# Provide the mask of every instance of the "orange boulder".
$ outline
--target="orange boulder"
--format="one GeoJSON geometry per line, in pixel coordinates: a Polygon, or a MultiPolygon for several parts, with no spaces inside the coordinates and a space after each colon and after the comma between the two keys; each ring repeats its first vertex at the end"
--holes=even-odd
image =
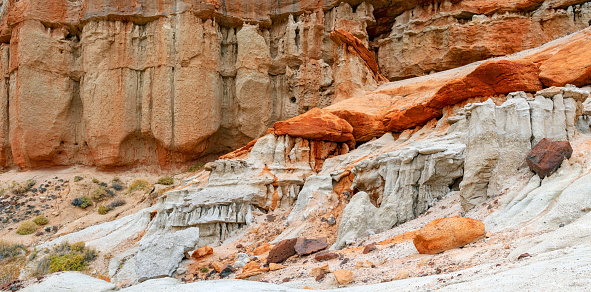
{"type": "Polygon", "coordinates": [[[353,132],[353,128],[348,122],[329,112],[318,108],[315,108],[305,113],[285,121],[276,122],[273,127],[276,135],[283,135],[287,134],[293,137],[299,137],[311,140],[321,140],[335,142],[350,142],[354,141],[353,132]]]}
{"type": "Polygon", "coordinates": [[[206,245],[194,251],[191,255],[192,258],[200,258],[213,253],[213,249],[211,246],[207,245],[206,245]]]}
{"type": "Polygon", "coordinates": [[[481,221],[464,217],[452,217],[450,218],[440,218],[432,221],[419,230],[413,241],[414,245],[420,254],[436,254],[448,250],[464,246],[485,234],[485,226],[481,221]]]}

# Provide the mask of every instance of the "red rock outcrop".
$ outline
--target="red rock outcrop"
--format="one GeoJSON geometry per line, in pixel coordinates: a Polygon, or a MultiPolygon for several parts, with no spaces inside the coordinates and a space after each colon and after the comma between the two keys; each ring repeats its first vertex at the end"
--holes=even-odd
{"type": "Polygon", "coordinates": [[[289,135],[293,137],[299,137],[311,140],[319,140],[337,142],[350,142],[354,141],[353,134],[353,128],[348,122],[329,112],[318,108],[314,108],[306,113],[284,121],[276,122],[273,126],[276,135],[289,135]]]}
{"type": "Polygon", "coordinates": [[[432,221],[419,230],[413,241],[413,243],[418,251],[423,254],[436,254],[448,250],[461,247],[471,242],[484,235],[485,231],[485,227],[483,223],[474,219],[463,217],[452,217],[450,218],[444,218],[436,219],[432,221]]]}
{"type": "Polygon", "coordinates": [[[552,141],[547,138],[545,138],[536,144],[526,158],[526,161],[531,171],[537,174],[542,179],[556,171],[562,163],[564,159],[568,159],[572,156],[573,149],[568,141],[552,141]]]}

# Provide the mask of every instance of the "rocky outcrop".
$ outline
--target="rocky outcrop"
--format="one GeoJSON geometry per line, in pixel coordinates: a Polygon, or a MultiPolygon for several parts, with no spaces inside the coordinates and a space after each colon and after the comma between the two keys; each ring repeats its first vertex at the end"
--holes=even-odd
{"type": "Polygon", "coordinates": [[[164,2],[158,5],[148,1],[117,2],[107,1],[32,1],[6,2],[1,9],[0,39],[7,43],[1,46],[2,85],[0,97],[0,164],[5,167],[15,165],[23,169],[59,165],[85,164],[106,168],[141,165],[167,169],[210,154],[225,153],[261,136],[276,121],[285,120],[314,108],[329,106],[341,91],[343,100],[360,91],[376,88],[375,80],[363,81],[372,73],[360,57],[333,45],[328,34],[336,28],[347,30],[366,45],[368,40],[365,28],[373,18],[371,5],[363,3],[355,10],[347,3],[323,6],[246,3],[212,3],[164,2]]]}
{"type": "Polygon", "coordinates": [[[419,252],[423,254],[435,254],[455,248],[461,247],[472,242],[478,238],[483,236],[485,232],[485,225],[481,222],[472,218],[460,217],[453,217],[451,218],[441,218],[432,221],[419,230],[413,241],[414,245],[419,252]]]}
{"type": "Polygon", "coordinates": [[[136,273],[139,278],[139,282],[152,278],[167,276],[171,276],[176,270],[180,261],[184,258],[186,253],[194,248],[199,239],[199,228],[192,227],[182,230],[160,234],[151,234],[142,238],[139,244],[139,250],[135,258],[136,273]]]}
{"type": "Polygon", "coordinates": [[[547,176],[555,172],[560,166],[564,159],[569,159],[572,154],[572,147],[568,141],[551,141],[550,139],[544,138],[537,144],[533,148],[526,158],[529,168],[542,179],[547,176]]]}
{"type": "Polygon", "coordinates": [[[390,80],[399,80],[454,68],[485,59],[502,56],[537,47],[547,42],[588,27],[591,19],[591,4],[587,1],[547,1],[541,0],[501,1],[464,1],[433,2],[406,1],[395,6],[385,4],[403,1],[386,1],[382,4],[374,4],[374,14],[378,23],[368,28],[370,35],[375,36],[371,46],[378,51],[378,62],[382,73],[390,80]]]}
{"type": "Polygon", "coordinates": [[[338,142],[348,142],[354,146],[353,128],[348,122],[329,112],[316,108],[306,113],[290,119],[286,121],[276,122],[273,127],[276,135],[284,135],[286,134],[292,137],[300,137],[305,139],[338,142]]]}

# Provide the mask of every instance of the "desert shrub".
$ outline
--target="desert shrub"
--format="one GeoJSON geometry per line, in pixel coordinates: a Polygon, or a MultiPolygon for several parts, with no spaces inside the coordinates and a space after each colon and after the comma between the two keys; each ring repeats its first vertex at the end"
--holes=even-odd
{"type": "Polygon", "coordinates": [[[91,197],[93,201],[98,202],[105,200],[109,195],[104,187],[99,187],[99,188],[94,190],[91,194],[91,197]]]}
{"type": "Polygon", "coordinates": [[[130,191],[128,192],[139,191],[144,191],[150,188],[151,186],[146,180],[142,179],[135,179],[130,185],[128,190],[130,191]]]}
{"type": "Polygon", "coordinates": [[[203,267],[201,270],[201,273],[205,273],[209,272],[209,269],[207,267],[203,267]]]}
{"type": "Polygon", "coordinates": [[[17,234],[22,235],[26,235],[31,234],[35,232],[37,228],[37,226],[34,222],[30,221],[25,221],[27,222],[23,222],[16,230],[17,234]]]}
{"type": "Polygon", "coordinates": [[[0,241],[0,290],[6,288],[8,284],[14,281],[18,280],[21,270],[25,264],[27,260],[26,254],[27,250],[23,245],[18,244],[14,244],[0,241]]]}
{"type": "Polygon", "coordinates": [[[63,243],[55,247],[51,250],[46,250],[47,256],[42,258],[34,271],[34,275],[38,276],[59,271],[80,271],[86,268],[89,262],[95,259],[98,253],[93,249],[86,248],[84,242],[78,242],[71,245],[65,241],[63,243]]]}
{"type": "Polygon", "coordinates": [[[118,177],[114,177],[112,180],[113,183],[120,183],[121,181],[122,180],[118,177]]]}
{"type": "Polygon", "coordinates": [[[84,195],[84,196],[73,199],[71,204],[74,206],[79,207],[84,209],[87,207],[92,205],[92,201],[89,196],[84,195]]]}
{"type": "Polygon", "coordinates": [[[52,273],[60,271],[80,271],[86,268],[86,263],[84,255],[80,254],[68,254],[61,256],[52,256],[50,262],[49,268],[49,272],[52,273]]]}
{"type": "Polygon", "coordinates": [[[83,251],[85,246],[85,242],[81,241],[79,242],[74,243],[70,246],[70,250],[75,251],[79,251],[79,252],[83,251]]]}
{"type": "Polygon", "coordinates": [[[31,179],[30,179],[25,182],[18,184],[13,182],[13,185],[11,186],[12,190],[12,193],[16,195],[23,194],[27,192],[32,189],[32,188],[36,183],[36,181],[31,179]]]}
{"type": "Polygon", "coordinates": [[[27,251],[24,245],[18,244],[13,244],[1,241],[0,242],[0,260],[9,259],[11,259],[27,251]]]}
{"type": "Polygon", "coordinates": [[[96,178],[92,178],[92,182],[96,184],[100,184],[100,180],[99,180],[96,178]]]}
{"type": "Polygon", "coordinates": [[[119,191],[123,190],[123,186],[118,182],[113,182],[111,186],[111,188],[117,191],[119,191]]]}
{"type": "Polygon", "coordinates": [[[74,178],[74,182],[78,182],[84,179],[83,177],[79,176],[75,176],[74,178]]]}
{"type": "Polygon", "coordinates": [[[48,223],[48,219],[43,215],[36,216],[33,220],[34,223],[41,226],[42,225],[46,225],[48,223]]]}
{"type": "Polygon", "coordinates": [[[126,201],[122,199],[116,199],[107,205],[107,206],[110,210],[115,209],[115,208],[126,204],[126,201]]]}
{"type": "Polygon", "coordinates": [[[173,185],[174,183],[174,178],[170,176],[166,176],[158,179],[157,184],[166,185],[173,185]]]}
{"type": "Polygon", "coordinates": [[[103,215],[107,214],[110,210],[111,209],[107,206],[99,206],[98,210],[96,211],[100,214],[103,215]]]}
{"type": "Polygon", "coordinates": [[[204,168],[205,164],[201,163],[202,164],[197,164],[192,166],[188,168],[187,172],[194,172],[200,170],[202,170],[204,168]]]}

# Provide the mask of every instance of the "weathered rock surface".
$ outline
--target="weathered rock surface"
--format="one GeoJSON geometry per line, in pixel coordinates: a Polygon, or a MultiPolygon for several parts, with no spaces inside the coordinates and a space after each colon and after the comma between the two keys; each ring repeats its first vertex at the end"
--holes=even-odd
{"type": "Polygon", "coordinates": [[[97,292],[114,291],[116,288],[115,284],[110,283],[84,274],[75,272],[62,272],[53,274],[42,282],[25,288],[21,290],[26,292],[47,291],[61,291],[66,292],[73,291],[90,292],[95,291],[97,292]]]}
{"type": "Polygon", "coordinates": [[[152,234],[144,236],[139,243],[139,250],[135,261],[136,273],[140,281],[163,276],[171,276],[176,270],[180,262],[188,251],[193,250],[199,239],[199,228],[193,227],[182,230],[166,232],[161,234],[152,234]]]}
{"type": "Polygon", "coordinates": [[[413,243],[419,252],[423,254],[435,254],[455,248],[461,247],[484,235],[485,231],[485,227],[483,223],[475,219],[463,217],[453,217],[451,218],[443,218],[434,220],[421,228],[413,240],[413,243]]]}
{"type": "Polygon", "coordinates": [[[299,137],[311,140],[321,140],[335,142],[348,142],[354,145],[353,128],[348,122],[331,113],[318,108],[314,108],[306,113],[285,121],[276,122],[273,126],[276,135],[289,135],[293,137],[299,137]]]}
{"type": "Polygon", "coordinates": [[[327,238],[322,238],[311,239],[305,238],[298,238],[294,246],[295,251],[299,255],[306,255],[319,251],[328,247],[327,240],[327,238]]]}
{"type": "Polygon", "coordinates": [[[256,2],[227,4],[215,3],[164,2],[157,5],[149,1],[114,2],[110,1],[32,1],[7,2],[0,9],[0,38],[6,43],[1,46],[2,87],[0,101],[0,162],[3,167],[17,166],[23,169],[60,165],[85,164],[106,168],[143,165],[167,170],[206,155],[225,153],[261,136],[275,121],[285,120],[316,107],[327,107],[336,97],[336,86],[340,84],[352,90],[370,90],[376,87],[375,80],[363,81],[373,73],[359,56],[335,47],[328,34],[336,28],[346,29],[367,44],[366,25],[373,20],[371,4],[362,3],[355,11],[348,3],[290,5],[281,3],[263,4],[256,2]],[[244,24],[245,19],[254,25],[244,24]]]}
{"type": "Polygon", "coordinates": [[[284,261],[290,257],[296,254],[295,246],[297,242],[297,238],[293,238],[291,239],[287,239],[283,240],[278,243],[271,249],[267,258],[267,263],[280,263],[284,261]]]}
{"type": "Polygon", "coordinates": [[[526,158],[529,168],[542,179],[547,176],[555,172],[560,166],[563,160],[571,157],[573,149],[568,141],[552,141],[548,138],[544,138],[537,144],[533,148],[526,158]]]}

